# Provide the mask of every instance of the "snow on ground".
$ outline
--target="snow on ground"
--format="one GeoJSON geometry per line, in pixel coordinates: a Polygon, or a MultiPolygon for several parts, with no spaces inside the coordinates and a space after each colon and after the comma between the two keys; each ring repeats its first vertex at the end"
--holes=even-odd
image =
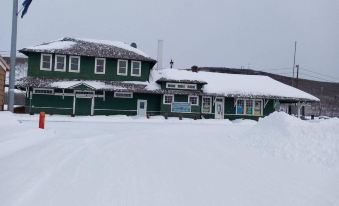
{"type": "Polygon", "coordinates": [[[139,205],[144,206],[172,205],[242,205],[283,205],[339,205],[339,119],[308,121],[302,121],[282,113],[275,113],[258,121],[198,120],[170,118],[166,120],[160,116],[149,119],[121,116],[76,117],[58,116],[46,116],[46,130],[37,129],[37,115],[13,115],[6,112],[0,112],[0,197],[1,205],[11,206],[82,205],[139,205]]]}

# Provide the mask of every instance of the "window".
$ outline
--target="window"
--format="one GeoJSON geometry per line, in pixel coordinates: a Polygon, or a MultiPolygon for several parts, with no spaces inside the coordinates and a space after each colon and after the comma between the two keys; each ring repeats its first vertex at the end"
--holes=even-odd
{"type": "Polygon", "coordinates": [[[251,100],[246,100],[246,105],[245,103],[246,107],[245,113],[248,115],[252,115],[253,113],[253,101],[251,100]]]}
{"type": "Polygon", "coordinates": [[[197,89],[197,85],[195,84],[191,84],[175,83],[166,83],[166,88],[173,89],[184,89],[195,90],[197,89]]]}
{"type": "Polygon", "coordinates": [[[165,94],[163,100],[163,104],[171,104],[173,101],[174,100],[174,96],[172,95],[165,94]]]}
{"type": "Polygon", "coordinates": [[[54,94],[54,89],[48,89],[38,88],[34,88],[33,90],[33,94],[54,94]]]}
{"type": "Polygon", "coordinates": [[[184,84],[177,84],[177,88],[180,89],[185,89],[186,87],[186,85],[184,84]]]}
{"type": "Polygon", "coordinates": [[[56,55],[55,58],[55,63],[54,70],[57,71],[66,71],[66,56],[64,55],[56,55]]]}
{"type": "Polygon", "coordinates": [[[114,97],[119,98],[133,98],[133,93],[131,92],[115,92],[114,95],[114,97]]]}
{"type": "Polygon", "coordinates": [[[187,84],[186,87],[188,89],[196,90],[197,89],[197,85],[195,84],[187,84]]]}
{"type": "Polygon", "coordinates": [[[126,60],[118,60],[118,64],[117,75],[120,75],[127,76],[128,61],[126,60]]]}
{"type": "Polygon", "coordinates": [[[254,115],[257,116],[261,116],[262,114],[262,101],[260,100],[254,100],[254,115]]]}
{"type": "Polygon", "coordinates": [[[211,101],[211,97],[203,97],[202,100],[202,113],[211,113],[212,107],[211,101]]]}
{"type": "Polygon", "coordinates": [[[237,100],[236,109],[236,114],[246,115],[250,115],[261,116],[262,114],[262,100],[257,100],[243,99],[239,99],[237,100]]]}
{"type": "Polygon", "coordinates": [[[141,75],[141,62],[139,61],[132,61],[131,72],[131,76],[136,76],[140,77],[141,75]]]}
{"type": "Polygon", "coordinates": [[[236,110],[236,114],[244,114],[244,100],[237,100],[236,110]]]}
{"type": "Polygon", "coordinates": [[[95,74],[105,74],[105,67],[106,59],[104,58],[96,58],[95,61],[95,74]]]}
{"type": "Polygon", "coordinates": [[[74,72],[79,73],[80,71],[80,57],[78,56],[70,56],[69,61],[69,72],[74,72]]]}
{"type": "Polygon", "coordinates": [[[50,54],[41,54],[41,57],[40,70],[49,71],[51,71],[52,65],[52,55],[50,54]]]}
{"type": "Polygon", "coordinates": [[[191,104],[192,105],[199,105],[198,96],[189,96],[189,101],[191,104]]]}
{"type": "Polygon", "coordinates": [[[167,83],[166,86],[168,88],[176,88],[176,84],[171,83],[167,83]]]}

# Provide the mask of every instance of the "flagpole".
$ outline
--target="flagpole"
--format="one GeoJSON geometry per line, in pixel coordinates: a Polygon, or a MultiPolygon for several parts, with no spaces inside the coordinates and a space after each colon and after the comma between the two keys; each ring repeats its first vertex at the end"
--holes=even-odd
{"type": "Polygon", "coordinates": [[[9,81],[8,100],[8,110],[12,112],[14,112],[14,99],[15,79],[15,73],[16,57],[16,53],[17,33],[17,25],[18,5],[18,0],[13,0],[13,7],[12,26],[11,46],[10,63],[10,70],[9,81]]]}

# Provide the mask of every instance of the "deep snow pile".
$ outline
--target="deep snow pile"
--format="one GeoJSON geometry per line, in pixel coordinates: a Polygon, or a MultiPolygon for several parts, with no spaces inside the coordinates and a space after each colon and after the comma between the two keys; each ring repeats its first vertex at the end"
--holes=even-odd
{"type": "Polygon", "coordinates": [[[265,152],[272,155],[283,156],[283,157],[295,160],[303,160],[319,162],[323,164],[332,165],[339,163],[339,119],[335,118],[325,121],[304,121],[289,115],[283,112],[276,112],[266,117],[259,120],[258,124],[244,136],[247,137],[245,141],[259,148],[265,152]]]}
{"type": "Polygon", "coordinates": [[[37,129],[37,116],[21,115],[13,115],[0,111],[0,205],[11,206],[72,206],[76,205],[89,206],[97,205],[104,206],[118,205],[163,206],[182,206],[229,205],[254,206],[319,205],[334,206],[339,205],[338,129],[338,119],[326,120],[318,122],[305,122],[281,113],[275,113],[256,123],[252,121],[180,120],[172,118],[168,120],[158,117],[149,120],[132,117],[85,117],[75,118],[55,115],[46,117],[46,130],[37,129]]]}

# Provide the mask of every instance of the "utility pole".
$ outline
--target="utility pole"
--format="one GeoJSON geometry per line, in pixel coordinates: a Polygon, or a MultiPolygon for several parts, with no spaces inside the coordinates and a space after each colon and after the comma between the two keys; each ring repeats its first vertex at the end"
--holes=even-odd
{"type": "Polygon", "coordinates": [[[294,79],[295,75],[294,77],[295,72],[295,68],[296,56],[297,42],[298,41],[295,41],[294,48],[294,54],[293,67],[292,82],[292,86],[294,86],[294,79]]]}
{"type": "Polygon", "coordinates": [[[296,79],[296,88],[298,88],[299,82],[299,65],[296,65],[297,72],[296,79]]]}
{"type": "Polygon", "coordinates": [[[12,28],[11,45],[10,64],[9,86],[8,95],[8,110],[12,112],[14,112],[14,99],[15,75],[16,55],[17,32],[17,25],[18,5],[18,0],[13,0],[13,7],[12,24],[12,28]]]}

